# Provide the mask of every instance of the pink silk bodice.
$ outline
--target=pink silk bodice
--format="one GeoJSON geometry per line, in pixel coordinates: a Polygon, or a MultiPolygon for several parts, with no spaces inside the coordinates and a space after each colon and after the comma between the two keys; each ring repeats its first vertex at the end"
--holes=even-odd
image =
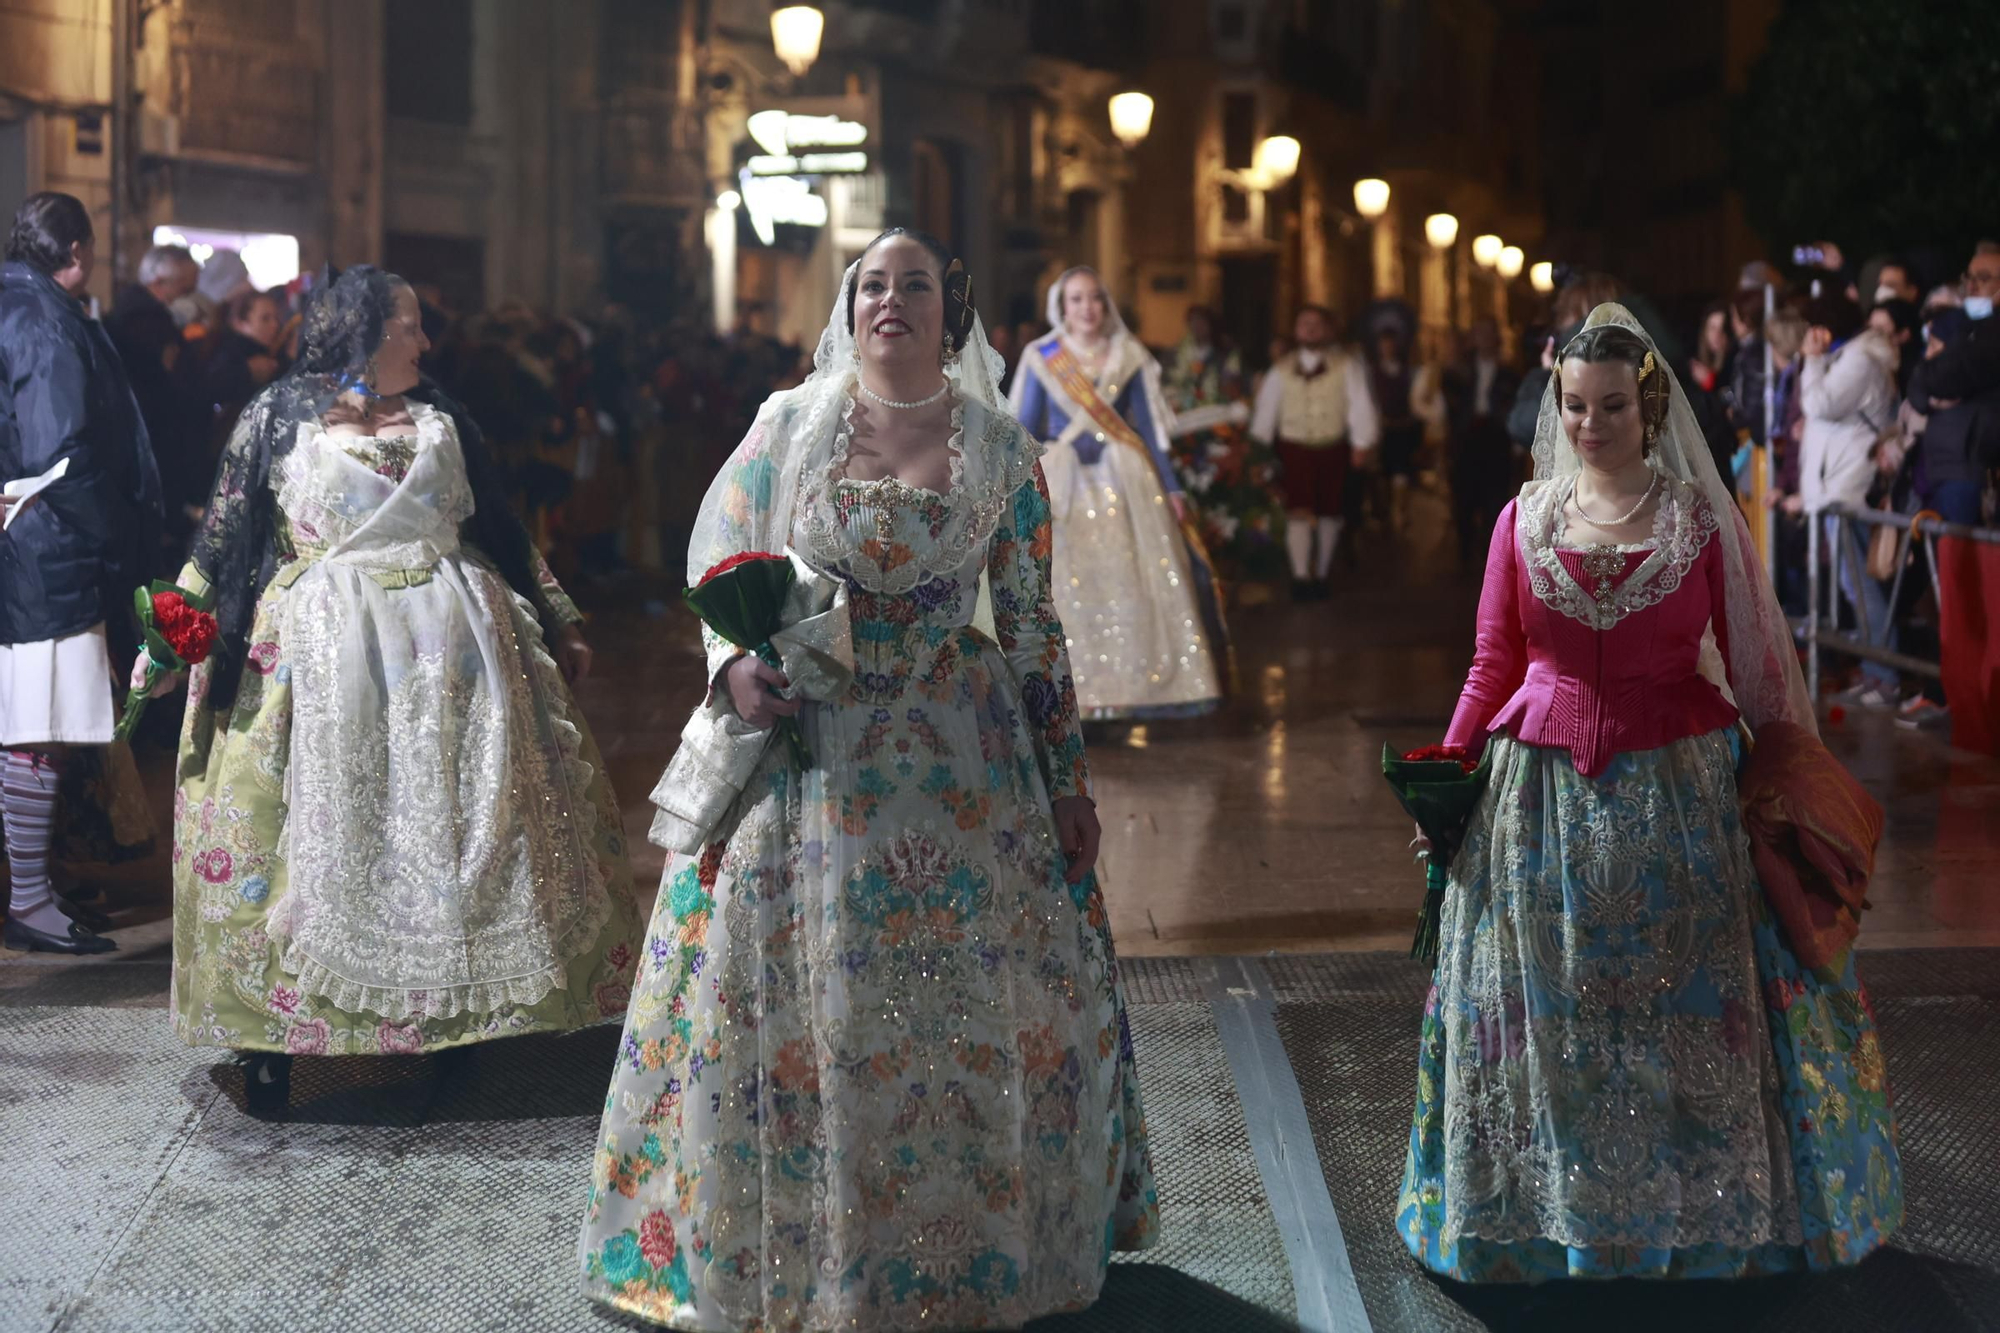
{"type": "Polygon", "coordinates": [[[1474,661],[1445,740],[1477,752],[1491,733],[1505,730],[1522,743],[1567,749],[1579,774],[1598,776],[1620,752],[1648,750],[1734,724],[1738,711],[1717,686],[1698,672],[1704,633],[1713,623],[1722,661],[1728,661],[1723,568],[1715,516],[1706,502],[1688,487],[1671,484],[1659,507],[1654,542],[1647,548],[1559,549],[1560,509],[1568,487],[1552,483],[1533,489],[1504,509],[1496,522],[1480,601],[1474,661]]]}

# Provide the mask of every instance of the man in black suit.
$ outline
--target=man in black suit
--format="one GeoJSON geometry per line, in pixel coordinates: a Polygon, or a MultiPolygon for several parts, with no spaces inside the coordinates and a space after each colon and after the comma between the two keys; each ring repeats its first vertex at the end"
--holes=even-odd
{"type": "Polygon", "coordinates": [[[1450,438],[1450,477],[1453,511],[1461,560],[1471,567],[1483,564],[1492,525],[1510,497],[1514,475],[1512,447],[1505,424],[1520,385],[1520,376],[1501,361],[1499,326],[1489,316],[1475,322],[1461,360],[1444,371],[1443,384],[1450,438]]]}
{"type": "Polygon", "coordinates": [[[185,536],[188,524],[182,510],[187,505],[204,505],[211,479],[190,446],[190,411],[173,372],[183,347],[180,328],[170,308],[172,302],[194,291],[200,269],[186,248],[161,244],[147,251],[140,263],[137,282],[120,292],[104,325],[117,351],[146,426],[165,487],[169,527],[177,538],[185,536]]]}

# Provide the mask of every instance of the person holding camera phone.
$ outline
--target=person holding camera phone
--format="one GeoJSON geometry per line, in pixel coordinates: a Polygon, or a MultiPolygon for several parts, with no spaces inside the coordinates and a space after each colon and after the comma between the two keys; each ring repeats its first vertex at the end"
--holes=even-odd
{"type": "MultiPolygon", "coordinates": [[[[1825,519],[1825,542],[1829,553],[1837,553],[1843,524],[1854,559],[1833,558],[1841,592],[1854,607],[1867,643],[1892,650],[1897,645],[1891,605],[1880,582],[1866,574],[1860,553],[1867,550],[1873,529],[1860,519],[1824,514],[1832,505],[1855,511],[1866,508],[1882,460],[1878,447],[1895,423],[1898,404],[1895,382],[1896,349],[1880,329],[1868,326],[1858,305],[1843,295],[1816,297],[1805,310],[1810,326],[1802,350],[1805,360],[1799,386],[1806,427],[1801,449],[1801,493],[1807,513],[1825,519]]],[[[1842,697],[1870,708],[1893,708],[1899,700],[1900,678],[1894,667],[1863,660],[1860,681],[1842,697]]]]}

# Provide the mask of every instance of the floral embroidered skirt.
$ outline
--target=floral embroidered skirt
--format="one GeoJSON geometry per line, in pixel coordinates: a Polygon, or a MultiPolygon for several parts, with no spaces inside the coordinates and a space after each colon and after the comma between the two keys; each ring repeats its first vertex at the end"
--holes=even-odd
{"type": "Polygon", "coordinates": [[[1902,1221],[1901,1180],[1882,1047],[1851,957],[1837,981],[1801,969],[1764,907],[1738,816],[1733,736],[1717,732],[1618,757],[1599,778],[1578,775],[1567,752],[1494,736],[1490,783],[1451,874],[1440,959],[1423,1021],[1416,1100],[1397,1222],[1410,1251],[1431,1271],[1471,1283],[1586,1277],[1718,1278],[1851,1265],[1887,1240],[1902,1221]]]}
{"type": "Polygon", "coordinates": [[[579,1251],[587,1295],[674,1329],[777,1333],[857,1328],[872,1330],[1007,1328],[1096,1299],[1112,1249],[1144,1249],[1158,1237],[1159,1213],[1127,1024],[1101,895],[1093,879],[1067,885],[1042,775],[1006,661],[967,637],[968,658],[924,690],[875,681],[897,704],[877,707],[859,696],[802,713],[816,766],[800,775],[774,746],[719,838],[700,858],[673,857],[666,870],[607,1103],[579,1251]]]}
{"type": "MultiPolygon", "coordinates": [[[[205,706],[209,666],[195,668],[181,744],[174,818],[174,959],[171,1008],[176,1032],[191,1045],[306,1054],[405,1054],[537,1031],[563,1030],[619,1018],[627,1008],[641,931],[616,801],[593,740],[540,645],[538,629],[524,616],[502,638],[530,656],[543,680],[506,709],[510,747],[547,746],[551,710],[576,727],[573,758],[587,767],[588,830],[580,830],[610,902],[601,927],[559,967],[560,976],[493,1002],[387,1014],[333,997],[332,986],[307,983],[285,964],[286,948],[275,919],[288,898],[291,841],[336,822],[327,811],[289,809],[296,669],[282,631],[284,598],[298,590],[273,584],[259,604],[248,663],[231,710],[220,714],[205,706]]],[[[435,867],[434,892],[471,918],[480,889],[460,882],[467,831],[426,815],[390,854],[435,867]]],[[[446,652],[409,665],[409,694],[440,697],[463,684],[423,678],[422,671],[451,670],[446,652]]],[[[395,953],[392,945],[357,938],[355,948],[378,958],[395,953]]],[[[496,604],[506,597],[504,583],[482,566],[469,577],[492,582],[496,604]]],[[[468,767],[493,762],[489,750],[462,756],[468,767]]],[[[429,727],[429,742],[453,735],[449,724],[429,727]]],[[[343,659],[338,669],[370,671],[370,663],[343,659]]],[[[386,591],[389,614],[408,592],[386,591]]],[[[543,775],[558,771],[553,757],[535,767],[543,775]]],[[[374,643],[365,655],[379,660],[385,649],[374,643]]],[[[539,836],[516,828],[516,838],[539,836]]]]}

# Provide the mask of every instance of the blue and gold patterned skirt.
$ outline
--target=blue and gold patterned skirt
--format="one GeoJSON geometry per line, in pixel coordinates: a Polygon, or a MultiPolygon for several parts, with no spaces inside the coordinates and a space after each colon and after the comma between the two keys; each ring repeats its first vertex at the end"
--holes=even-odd
{"type": "Polygon", "coordinates": [[[1491,780],[1451,875],[1440,959],[1423,1020],[1416,1103],[1397,1221],[1411,1252],[1431,1271],[1467,1282],[1534,1281],[1563,1277],[1724,1278],[1852,1264],[1886,1241],[1902,1221],[1901,1180],[1882,1047],[1851,957],[1838,980],[1823,980],[1799,966],[1763,904],[1738,814],[1733,735],[1720,731],[1617,757],[1601,777],[1580,776],[1567,753],[1495,736],[1491,780]]]}

